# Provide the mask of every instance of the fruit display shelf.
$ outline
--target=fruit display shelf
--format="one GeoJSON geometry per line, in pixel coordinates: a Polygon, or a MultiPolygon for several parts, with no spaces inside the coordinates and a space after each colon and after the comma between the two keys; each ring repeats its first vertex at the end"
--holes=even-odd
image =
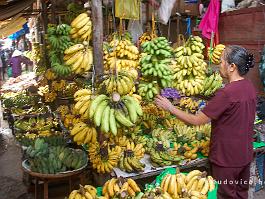
{"type": "Polygon", "coordinates": [[[176,166],[178,165],[159,167],[155,167],[151,164],[149,155],[145,154],[143,159],[140,161],[145,164],[145,168],[143,172],[135,173],[129,173],[125,172],[118,168],[114,168],[112,173],[111,174],[112,177],[118,177],[131,178],[135,180],[138,179],[143,179],[148,177],[155,176],[159,174],[164,170],[170,168],[174,168],[178,167],[183,170],[184,170],[197,167],[208,167],[208,158],[205,158],[193,160],[189,162],[185,162],[185,161],[180,165],[176,166]]]}

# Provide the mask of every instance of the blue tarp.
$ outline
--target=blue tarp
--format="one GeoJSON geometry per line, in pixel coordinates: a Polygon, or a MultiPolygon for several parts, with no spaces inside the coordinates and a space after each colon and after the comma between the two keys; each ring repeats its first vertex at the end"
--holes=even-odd
{"type": "Polygon", "coordinates": [[[29,28],[26,22],[23,26],[23,28],[15,33],[7,37],[9,38],[13,40],[14,40],[25,34],[29,33],[29,28]]]}

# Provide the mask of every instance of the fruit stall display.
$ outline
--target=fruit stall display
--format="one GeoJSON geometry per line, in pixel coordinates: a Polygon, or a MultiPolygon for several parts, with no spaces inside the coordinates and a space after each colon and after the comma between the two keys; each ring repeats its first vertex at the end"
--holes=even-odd
{"type": "Polygon", "coordinates": [[[207,176],[207,172],[202,172],[198,170],[193,170],[187,174],[181,173],[178,170],[173,173],[169,173],[166,171],[159,176],[157,178],[155,185],[146,185],[146,190],[141,190],[140,188],[134,180],[130,178],[125,179],[123,178],[112,178],[105,183],[102,187],[96,188],[90,185],[80,186],[79,190],[73,190],[69,195],[68,199],[76,199],[83,198],[87,199],[94,198],[108,199],[119,198],[127,198],[144,199],[151,198],[172,199],[176,198],[199,199],[210,198],[210,196],[216,192],[217,186],[211,176],[207,176]]]}
{"type": "MultiPolygon", "coordinates": [[[[159,94],[168,99],[177,107],[183,111],[195,114],[205,106],[207,98],[212,96],[222,85],[222,78],[218,72],[211,72],[210,68],[204,58],[203,52],[205,47],[200,37],[192,36],[182,45],[172,49],[170,42],[164,37],[145,34],[139,39],[140,47],[136,47],[128,33],[114,33],[109,41],[104,43],[104,73],[95,80],[93,62],[93,48],[90,41],[92,37],[92,22],[87,13],[81,13],[69,24],[49,25],[45,39],[48,45],[50,67],[38,72],[37,88],[36,95],[31,96],[24,92],[16,93],[7,93],[1,96],[4,107],[12,109],[12,113],[20,116],[14,122],[14,127],[21,134],[16,137],[26,149],[27,164],[32,171],[47,174],[55,174],[80,169],[88,163],[96,174],[109,174],[118,170],[128,174],[140,174],[146,172],[150,167],[163,168],[167,166],[182,166],[201,159],[208,157],[211,132],[211,125],[192,126],[182,122],[168,112],[157,107],[154,103],[154,98],[159,94]],[[41,116],[47,112],[52,112],[51,116],[41,116]]],[[[196,170],[186,175],[179,173],[166,175],[158,186],[141,191],[136,182],[131,179],[113,178],[107,181],[102,188],[102,193],[90,185],[80,186],[80,190],[75,190],[70,194],[69,199],[82,198],[147,198],[151,197],[172,198],[206,198],[208,192],[214,189],[213,178],[196,170]]],[[[220,59],[220,54],[224,48],[222,44],[213,49],[209,49],[209,59],[217,63],[220,59]]],[[[30,55],[32,59],[41,60],[38,45],[34,45],[34,52],[30,55]]]]}

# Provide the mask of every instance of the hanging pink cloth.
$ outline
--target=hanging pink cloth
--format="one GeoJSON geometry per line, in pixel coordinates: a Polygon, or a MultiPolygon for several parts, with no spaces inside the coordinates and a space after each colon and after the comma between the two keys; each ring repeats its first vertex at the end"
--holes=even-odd
{"type": "Polygon", "coordinates": [[[211,36],[212,30],[215,34],[215,43],[218,44],[219,42],[219,37],[218,26],[220,10],[220,0],[211,0],[211,1],[205,14],[199,25],[199,29],[202,30],[202,35],[208,39],[211,39],[211,36]]]}

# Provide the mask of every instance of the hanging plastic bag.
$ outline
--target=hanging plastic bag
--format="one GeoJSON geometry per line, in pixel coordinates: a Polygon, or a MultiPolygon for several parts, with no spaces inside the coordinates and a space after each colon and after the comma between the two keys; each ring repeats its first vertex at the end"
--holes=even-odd
{"type": "Polygon", "coordinates": [[[171,15],[172,10],[176,1],[177,0],[162,0],[161,5],[158,11],[158,15],[161,23],[166,25],[168,22],[171,15]]]}
{"type": "Polygon", "coordinates": [[[139,20],[140,16],[140,0],[115,0],[115,17],[121,18],[124,19],[130,19],[139,20]]]}
{"type": "Polygon", "coordinates": [[[129,23],[128,27],[128,31],[130,32],[132,37],[133,43],[136,43],[137,42],[139,37],[143,34],[143,31],[142,26],[139,20],[130,20],[129,23]]]}

